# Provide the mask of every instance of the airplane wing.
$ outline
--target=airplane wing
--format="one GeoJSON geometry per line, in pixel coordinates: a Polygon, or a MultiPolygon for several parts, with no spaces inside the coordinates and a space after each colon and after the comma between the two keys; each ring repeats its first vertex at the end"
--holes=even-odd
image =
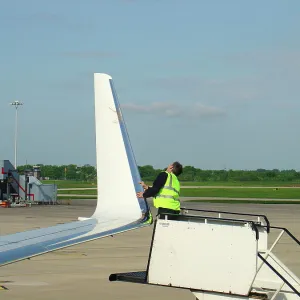
{"type": "Polygon", "coordinates": [[[66,247],[109,236],[150,225],[152,220],[150,209],[145,199],[136,197],[136,192],[143,190],[139,183],[141,179],[130,142],[124,119],[113,83],[112,78],[106,74],[95,73],[94,78],[95,103],[96,147],[97,173],[97,192],[98,196],[96,209],[90,218],[79,217],[77,221],[40,229],[32,230],[8,235],[0,236],[0,266],[1,266],[66,247]]]}

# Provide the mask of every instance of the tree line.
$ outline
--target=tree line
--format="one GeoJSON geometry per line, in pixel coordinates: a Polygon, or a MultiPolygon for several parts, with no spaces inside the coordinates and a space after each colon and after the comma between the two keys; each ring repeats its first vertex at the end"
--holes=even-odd
{"type": "MultiPolygon", "coordinates": [[[[276,169],[270,170],[263,169],[251,170],[205,170],[193,167],[194,166],[184,166],[183,172],[180,176],[180,181],[211,182],[226,182],[269,181],[278,181],[283,182],[300,181],[300,173],[295,170],[280,170],[276,169]]],[[[42,178],[48,178],[51,180],[61,180],[65,179],[70,180],[87,181],[85,182],[96,181],[96,167],[90,165],[78,166],[74,164],[66,165],[46,165],[40,164],[41,174],[42,178]]],[[[150,165],[143,166],[138,166],[143,181],[153,181],[160,172],[164,170],[160,169],[156,169],[150,165]]],[[[18,166],[18,170],[22,175],[26,169],[32,169],[31,165],[18,166]]]]}

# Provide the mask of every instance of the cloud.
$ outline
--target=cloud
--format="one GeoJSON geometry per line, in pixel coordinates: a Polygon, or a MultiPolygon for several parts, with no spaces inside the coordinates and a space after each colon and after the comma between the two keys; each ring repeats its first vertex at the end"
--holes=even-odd
{"type": "MultiPolygon", "coordinates": [[[[191,74],[187,72],[174,76],[155,78],[148,80],[147,84],[157,89],[162,89],[166,96],[169,97],[175,92],[177,97],[184,97],[188,92],[189,98],[196,99],[205,99],[214,105],[218,102],[228,106],[239,108],[265,104],[269,105],[279,101],[286,102],[295,102],[300,90],[299,84],[300,68],[300,53],[299,49],[291,49],[283,46],[274,48],[259,48],[255,50],[243,51],[236,51],[229,53],[213,54],[209,55],[214,67],[215,63],[220,66],[216,73],[212,68],[208,75],[200,69],[197,74],[191,74]]],[[[176,69],[184,69],[185,66],[176,65],[176,69]]],[[[194,68],[191,64],[187,68],[194,68]]],[[[174,60],[172,63],[177,64],[174,60]]]]}
{"type": "Polygon", "coordinates": [[[162,89],[168,92],[172,91],[172,92],[176,91],[176,94],[184,96],[185,97],[188,92],[190,98],[197,99],[205,99],[216,102],[223,103],[232,104],[232,105],[251,102],[257,98],[258,91],[255,87],[256,79],[250,76],[228,78],[218,75],[217,78],[207,78],[203,75],[198,76],[184,76],[172,77],[158,78],[148,81],[148,84],[156,88],[162,89]]]}
{"type": "Polygon", "coordinates": [[[4,18],[7,22],[11,22],[15,23],[17,21],[22,21],[22,26],[31,26],[40,28],[42,26],[51,26],[57,29],[65,29],[78,32],[79,31],[89,31],[95,27],[92,23],[83,22],[73,19],[68,16],[50,12],[41,11],[28,14],[18,14],[8,15],[4,18]]]}
{"type": "Polygon", "coordinates": [[[72,77],[65,75],[67,76],[62,76],[57,80],[52,81],[54,82],[49,82],[47,85],[51,87],[51,89],[64,90],[70,92],[76,92],[74,93],[82,92],[86,92],[90,90],[92,85],[93,76],[93,72],[86,72],[82,71],[75,74],[74,73],[72,77]]]}
{"type": "Polygon", "coordinates": [[[123,104],[123,108],[128,110],[131,111],[145,113],[153,114],[157,113],[158,114],[162,114],[166,116],[177,116],[181,114],[182,112],[179,107],[178,108],[175,104],[160,102],[155,102],[148,105],[139,105],[131,103],[127,104],[123,104]]]}
{"type": "Polygon", "coordinates": [[[64,56],[73,57],[90,58],[101,58],[101,57],[105,58],[114,57],[118,56],[118,54],[113,52],[97,51],[72,51],[68,52],[64,52],[63,54],[64,56]]]}
{"type": "Polygon", "coordinates": [[[48,12],[44,12],[40,11],[42,12],[37,12],[28,14],[14,15],[11,16],[7,15],[6,18],[8,20],[17,21],[15,20],[21,21],[25,21],[33,23],[36,22],[41,22],[39,21],[54,23],[60,22],[64,22],[65,20],[65,18],[55,13],[48,12]]]}
{"type": "Polygon", "coordinates": [[[174,77],[158,78],[151,80],[150,84],[152,84],[156,87],[158,87],[166,89],[171,89],[169,88],[176,89],[180,89],[184,88],[187,89],[192,88],[200,84],[203,84],[204,81],[202,79],[193,77],[187,77],[174,77]]]}
{"type": "Polygon", "coordinates": [[[84,91],[88,91],[89,87],[89,84],[85,82],[77,80],[65,80],[62,82],[55,82],[51,84],[50,85],[50,86],[59,90],[65,90],[69,92],[69,91],[76,92],[76,93],[84,91]]]}
{"type": "Polygon", "coordinates": [[[284,66],[285,65],[293,65],[295,64],[299,66],[300,52],[299,50],[295,50],[287,49],[281,48],[283,49],[275,49],[277,50],[272,49],[268,51],[266,50],[255,51],[241,52],[233,54],[229,54],[222,56],[224,60],[228,61],[230,64],[235,63],[239,65],[240,63],[247,64],[251,66],[254,64],[257,67],[273,67],[277,68],[278,65],[284,66]]]}
{"type": "Polygon", "coordinates": [[[194,116],[199,117],[218,116],[222,116],[226,115],[225,109],[224,111],[223,109],[216,107],[210,106],[206,106],[200,103],[196,103],[194,106],[192,113],[194,116]]]}
{"type": "Polygon", "coordinates": [[[142,105],[131,103],[123,104],[122,107],[125,111],[126,110],[139,113],[154,114],[161,115],[167,117],[182,117],[207,118],[225,116],[226,114],[225,110],[217,107],[209,106],[199,103],[195,103],[192,105],[188,105],[180,106],[174,103],[162,102],[154,102],[147,105],[142,105]]]}

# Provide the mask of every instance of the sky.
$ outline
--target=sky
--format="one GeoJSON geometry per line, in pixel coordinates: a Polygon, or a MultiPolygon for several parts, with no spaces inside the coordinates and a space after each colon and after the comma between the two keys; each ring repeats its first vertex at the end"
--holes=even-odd
{"type": "Polygon", "coordinates": [[[204,169],[300,169],[300,33],[300,1],[258,0],[249,1],[231,0],[224,1],[176,0],[51,0],[0,0],[0,102],[1,128],[0,159],[14,160],[14,135],[15,109],[8,103],[17,100],[25,104],[19,108],[18,129],[18,164],[95,164],[96,156],[95,149],[93,73],[108,73],[113,77],[138,165],[149,164],[161,169],[177,159],[185,166],[190,165],[204,169]]]}

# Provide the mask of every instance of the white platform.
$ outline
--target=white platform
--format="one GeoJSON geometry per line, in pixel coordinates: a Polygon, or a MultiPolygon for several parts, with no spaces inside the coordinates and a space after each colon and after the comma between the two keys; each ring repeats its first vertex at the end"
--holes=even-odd
{"type": "Polygon", "coordinates": [[[209,211],[190,209],[174,220],[168,219],[169,215],[161,215],[156,219],[151,246],[149,254],[147,271],[141,272],[135,272],[111,274],[110,281],[123,281],[141,283],[176,288],[188,289],[200,300],[259,299],[282,300],[295,300],[300,298],[299,278],[280,261],[272,252],[278,241],[284,234],[288,234],[291,239],[300,246],[300,242],[284,228],[272,228],[266,216],[216,211],[209,211]],[[272,246],[268,248],[268,237],[271,229],[279,230],[279,235],[272,246]]]}
{"type": "Polygon", "coordinates": [[[192,289],[205,290],[231,294],[248,295],[251,289],[251,284],[256,274],[257,264],[257,255],[258,241],[256,238],[256,233],[248,223],[239,223],[231,224],[219,221],[211,221],[208,223],[195,219],[192,221],[168,221],[159,219],[157,223],[153,243],[148,276],[148,283],[153,284],[167,285],[192,289]]]}

